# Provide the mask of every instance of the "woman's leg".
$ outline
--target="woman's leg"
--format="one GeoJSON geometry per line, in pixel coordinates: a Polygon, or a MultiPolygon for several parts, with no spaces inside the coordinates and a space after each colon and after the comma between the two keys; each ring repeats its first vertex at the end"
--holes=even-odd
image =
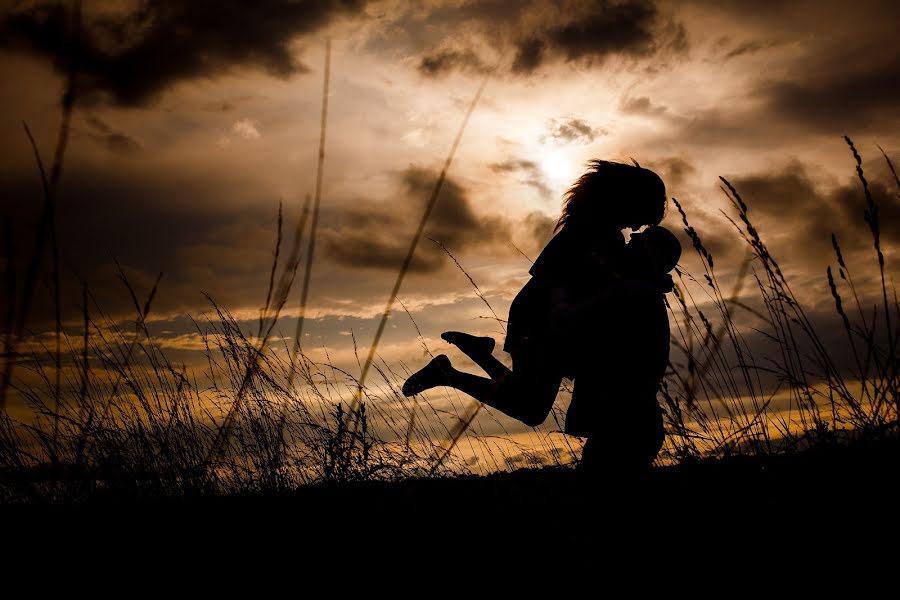
{"type": "Polygon", "coordinates": [[[463,332],[453,331],[448,331],[441,334],[442,339],[456,346],[479,366],[494,380],[500,380],[512,373],[504,364],[492,355],[495,344],[494,340],[489,337],[474,336],[463,332]]]}
{"type": "Polygon", "coordinates": [[[536,426],[543,422],[550,410],[557,394],[562,377],[548,366],[548,362],[530,353],[523,353],[513,357],[514,368],[511,372],[500,361],[496,361],[503,369],[502,377],[490,379],[455,370],[446,355],[438,356],[404,383],[403,393],[409,396],[440,386],[449,386],[464,392],[479,401],[531,426],[536,426]]]}
{"type": "Polygon", "coordinates": [[[428,365],[408,379],[403,388],[404,394],[408,396],[439,386],[450,386],[465,392],[483,402],[489,403],[492,392],[491,387],[495,388],[512,372],[502,362],[492,356],[495,343],[492,338],[475,336],[463,332],[449,331],[442,334],[442,338],[458,347],[488,374],[493,382],[494,386],[487,386],[483,378],[455,370],[446,356],[441,355],[432,360],[428,365]]]}
{"type": "Polygon", "coordinates": [[[427,365],[407,379],[402,388],[404,395],[409,396],[426,391],[435,387],[446,386],[455,388],[490,406],[494,393],[495,383],[490,379],[462,372],[455,369],[446,355],[440,355],[431,360],[427,365]]]}

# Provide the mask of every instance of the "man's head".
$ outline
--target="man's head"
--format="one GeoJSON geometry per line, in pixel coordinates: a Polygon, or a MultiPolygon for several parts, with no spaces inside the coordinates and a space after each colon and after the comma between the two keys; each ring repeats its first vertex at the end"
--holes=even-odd
{"type": "Polygon", "coordinates": [[[626,250],[630,268],[654,274],[666,274],[676,267],[681,255],[681,244],[672,232],[661,226],[651,226],[640,232],[633,233],[626,250]]]}

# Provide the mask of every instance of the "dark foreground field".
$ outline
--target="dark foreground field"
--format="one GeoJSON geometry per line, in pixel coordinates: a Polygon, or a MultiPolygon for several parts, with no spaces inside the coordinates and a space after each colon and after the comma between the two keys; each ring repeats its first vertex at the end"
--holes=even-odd
{"type": "Polygon", "coordinates": [[[6,508],[8,537],[45,555],[47,548],[66,556],[90,556],[90,561],[131,560],[149,556],[177,565],[265,561],[336,564],[346,561],[434,564],[436,569],[510,565],[526,577],[530,570],[597,560],[669,565],[752,560],[761,562],[746,567],[766,572],[798,563],[815,564],[817,569],[837,568],[844,578],[848,562],[896,565],[900,495],[896,487],[900,463],[900,442],[893,440],[761,458],[745,457],[657,468],[639,480],[624,482],[588,477],[572,469],[545,468],[479,477],[419,479],[393,483],[321,484],[278,495],[210,497],[160,501],[110,495],[82,505],[6,508]]]}

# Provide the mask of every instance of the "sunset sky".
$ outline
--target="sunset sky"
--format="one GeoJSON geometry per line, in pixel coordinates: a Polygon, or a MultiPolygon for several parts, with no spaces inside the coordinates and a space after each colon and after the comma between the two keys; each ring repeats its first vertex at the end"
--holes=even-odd
{"type": "MultiPolygon", "coordinates": [[[[164,273],[152,313],[159,336],[188,363],[201,360],[197,336],[188,316],[209,313],[206,292],[250,325],[265,300],[279,201],[290,232],[306,196],[315,190],[326,38],[331,38],[331,76],[320,225],[304,346],[358,372],[350,334],[365,352],[425,204],[469,104],[482,81],[488,81],[462,139],[426,232],[453,253],[501,317],[526,279],[529,261],[550,237],[562,194],[591,158],[634,161],[658,171],[714,255],[723,282],[738,269],[745,252],[720,210],[731,211],[717,176],[726,176],[746,198],[763,235],[815,315],[833,310],[823,272],[833,260],[829,233],[838,233],[850,262],[858,261],[862,288],[874,265],[862,215],[864,200],[843,135],[850,135],[860,149],[873,192],[882,203],[882,225],[890,273],[900,235],[900,202],[879,148],[900,162],[900,5],[889,0],[764,2],[748,1],[349,1],[249,2],[84,1],[75,108],[59,196],[60,248],[65,274],[63,318],[78,324],[81,292],[72,274],[85,279],[108,315],[130,319],[131,301],[115,274],[115,258],[145,295],[159,271],[164,273]]],[[[45,162],[52,162],[69,54],[68,12],[57,2],[24,1],[0,3],[0,154],[0,207],[21,261],[41,206],[40,183],[22,121],[31,128],[45,162]]],[[[464,274],[435,243],[423,238],[399,295],[432,351],[447,351],[438,334],[450,328],[503,336],[464,274]]],[[[383,358],[416,368],[425,360],[410,319],[398,305],[379,351],[383,358]]],[[[53,328],[44,287],[29,324],[38,332],[53,328]]],[[[299,301],[297,293],[288,304],[282,332],[290,337],[299,301]]],[[[681,234],[679,216],[672,206],[664,223],[681,234]]]]}

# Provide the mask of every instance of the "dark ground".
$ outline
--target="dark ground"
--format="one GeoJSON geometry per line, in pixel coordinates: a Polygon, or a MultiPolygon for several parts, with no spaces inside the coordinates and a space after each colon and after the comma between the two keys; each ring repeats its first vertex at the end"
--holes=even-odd
{"type": "Polygon", "coordinates": [[[848,577],[847,562],[874,565],[888,563],[896,576],[900,527],[900,495],[897,488],[900,445],[896,440],[762,458],[737,458],[654,469],[641,478],[627,482],[588,476],[571,469],[524,470],[491,476],[412,480],[396,483],[353,483],[316,485],[285,494],[173,500],[139,500],[116,497],[101,498],[85,505],[5,507],[5,536],[14,548],[31,548],[25,552],[77,556],[90,548],[99,562],[159,553],[166,562],[185,565],[218,557],[225,561],[285,560],[292,552],[304,557],[303,564],[338,563],[351,558],[434,565],[440,568],[507,564],[526,577],[531,569],[588,564],[629,563],[702,566],[719,561],[752,564],[768,573],[779,564],[809,564],[848,577]]]}

